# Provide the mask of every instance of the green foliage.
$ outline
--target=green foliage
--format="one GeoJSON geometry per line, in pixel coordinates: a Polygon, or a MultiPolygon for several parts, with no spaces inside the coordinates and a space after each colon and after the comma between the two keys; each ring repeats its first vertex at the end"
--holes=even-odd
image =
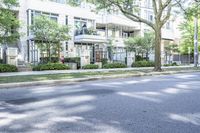
{"type": "Polygon", "coordinates": [[[66,64],[56,63],[49,63],[47,64],[41,64],[37,66],[33,67],[33,71],[37,71],[52,70],[65,70],[70,69],[69,66],[65,65],[66,64]]]}
{"type": "Polygon", "coordinates": [[[68,34],[69,28],[68,26],[60,25],[55,21],[50,19],[49,17],[41,15],[42,16],[35,17],[34,20],[34,24],[29,27],[34,35],[38,49],[39,47],[41,51],[46,51],[47,53],[47,58],[48,56],[50,60],[51,58],[52,52],[51,54],[52,48],[55,52],[53,53],[57,53],[57,57],[60,57],[60,52],[62,47],[61,43],[62,41],[66,41],[70,39],[69,35],[68,34]]]}
{"type": "Polygon", "coordinates": [[[84,69],[98,69],[100,67],[98,65],[94,64],[89,64],[82,67],[84,69]]]}
{"type": "Polygon", "coordinates": [[[141,61],[145,59],[141,56],[139,55],[138,55],[135,56],[135,61],[141,61]]]}
{"type": "Polygon", "coordinates": [[[40,60],[41,65],[42,64],[46,64],[50,62],[52,63],[56,63],[60,61],[59,60],[58,57],[51,57],[51,59],[48,58],[50,57],[41,57],[40,60]]]}
{"type": "Polygon", "coordinates": [[[80,69],[81,68],[80,59],[81,61],[80,57],[67,57],[69,58],[65,58],[64,61],[64,62],[69,63],[77,63],[77,68],[80,69]]]}
{"type": "Polygon", "coordinates": [[[18,6],[17,0],[1,0],[0,5],[0,36],[0,44],[4,44],[7,43],[7,44],[16,42],[19,39],[20,35],[17,29],[21,26],[20,25],[18,18],[17,20],[17,14],[13,11],[10,9],[14,8],[18,6]]]}
{"type": "Polygon", "coordinates": [[[151,61],[148,61],[144,60],[142,61],[137,61],[132,63],[132,67],[154,67],[155,65],[155,63],[151,61]]]}
{"type": "Polygon", "coordinates": [[[103,65],[104,65],[108,63],[108,59],[106,58],[104,58],[101,60],[102,64],[103,65]]]}
{"type": "MultiPolygon", "coordinates": [[[[181,37],[180,52],[183,54],[188,54],[188,50],[189,46],[191,49],[191,53],[195,52],[194,51],[194,24],[193,19],[186,18],[184,22],[182,22],[179,26],[180,31],[181,29],[181,37]]],[[[199,27],[198,36],[200,36],[200,29],[199,27]]],[[[200,26],[200,21],[199,24],[200,26]]],[[[200,37],[199,40],[200,42],[200,37]]],[[[200,46],[199,49],[200,51],[200,46]]]]}
{"type": "Polygon", "coordinates": [[[3,59],[0,59],[0,64],[3,64],[3,59]]]}
{"type": "Polygon", "coordinates": [[[165,64],[162,66],[180,66],[175,62],[171,64],[165,64]]]}
{"type": "Polygon", "coordinates": [[[16,66],[7,64],[0,64],[0,73],[5,72],[17,72],[18,71],[16,66]]]}
{"type": "Polygon", "coordinates": [[[126,68],[127,66],[125,64],[121,63],[109,63],[104,65],[103,64],[103,68],[107,69],[112,68],[126,68]]]}
{"type": "Polygon", "coordinates": [[[155,46],[155,38],[153,33],[146,33],[145,32],[144,37],[139,36],[133,37],[131,37],[124,41],[124,42],[126,46],[127,51],[134,52],[135,52],[136,55],[145,54],[147,59],[148,57],[148,56],[155,46]]]}
{"type": "Polygon", "coordinates": [[[170,55],[174,53],[179,52],[179,48],[177,44],[173,43],[167,45],[165,45],[164,49],[166,53],[170,55]]]}

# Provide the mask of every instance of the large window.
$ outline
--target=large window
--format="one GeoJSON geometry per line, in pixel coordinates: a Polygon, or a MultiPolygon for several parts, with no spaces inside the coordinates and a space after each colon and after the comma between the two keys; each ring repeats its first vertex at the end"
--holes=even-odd
{"type": "Polygon", "coordinates": [[[66,4],[66,0],[48,0],[50,1],[63,4],[66,4]]]}
{"type": "Polygon", "coordinates": [[[56,21],[57,23],[59,15],[57,14],[44,12],[32,10],[31,13],[31,24],[35,23],[34,22],[34,17],[42,15],[44,15],[48,17],[52,20],[56,21]]]}
{"type": "Polygon", "coordinates": [[[80,30],[84,25],[88,28],[94,28],[94,20],[85,19],[83,18],[79,18],[75,17],[74,20],[75,18],[75,28],[76,30],[80,30]]]}

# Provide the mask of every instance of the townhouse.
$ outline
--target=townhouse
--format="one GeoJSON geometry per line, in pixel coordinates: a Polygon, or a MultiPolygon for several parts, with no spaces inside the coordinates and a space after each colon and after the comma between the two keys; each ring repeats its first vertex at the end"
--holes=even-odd
{"type": "MultiPolygon", "coordinates": [[[[8,60],[12,65],[12,62],[18,62],[20,61],[26,63],[37,63],[40,61],[40,57],[45,57],[45,53],[42,53],[38,48],[33,36],[28,27],[35,22],[33,22],[34,17],[42,14],[47,16],[51,19],[61,24],[70,26],[70,30],[69,34],[71,37],[70,41],[62,42],[63,52],[60,54],[65,57],[80,57],[82,66],[87,64],[94,63],[100,63],[103,58],[106,58],[118,62],[127,63],[129,67],[134,60],[134,53],[130,52],[126,52],[125,48],[124,39],[130,37],[134,37],[138,35],[143,35],[149,28],[145,24],[134,22],[128,19],[124,16],[118,11],[109,12],[103,11],[97,13],[93,10],[95,9],[94,5],[83,2],[78,6],[74,7],[67,4],[67,0],[19,0],[20,7],[16,8],[17,16],[22,24],[21,28],[19,29],[23,36],[21,36],[20,41],[16,45],[18,50],[17,55],[13,56],[14,61],[8,60]]],[[[162,33],[162,61],[164,64],[164,45],[174,41],[174,20],[170,20],[163,28],[162,33]]],[[[150,7],[151,3],[148,3],[152,0],[145,0],[140,3],[141,7],[141,16],[153,22],[153,12],[150,7]]],[[[154,60],[154,55],[153,52],[150,56],[150,60],[154,60]]],[[[1,58],[3,51],[1,48],[1,58]]],[[[16,65],[19,63],[15,63],[16,65]]]]}

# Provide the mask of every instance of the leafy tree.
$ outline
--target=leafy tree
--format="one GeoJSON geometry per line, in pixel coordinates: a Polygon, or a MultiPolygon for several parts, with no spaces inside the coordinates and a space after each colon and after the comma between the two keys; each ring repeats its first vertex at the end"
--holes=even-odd
{"type": "Polygon", "coordinates": [[[153,33],[145,33],[143,39],[143,49],[145,50],[146,54],[146,59],[149,59],[149,55],[153,50],[155,47],[155,37],[153,33]]]}
{"type": "Polygon", "coordinates": [[[69,35],[68,34],[68,30],[69,28],[67,26],[59,25],[56,21],[52,20],[48,17],[42,15],[34,18],[34,24],[30,26],[31,31],[33,34],[36,41],[37,45],[41,50],[42,51],[46,51],[47,53],[47,57],[49,57],[50,62],[51,60],[51,58],[52,52],[50,51],[54,50],[56,54],[57,53],[58,53],[57,55],[58,59],[60,56],[60,52],[62,47],[61,44],[62,41],[66,41],[70,39],[69,35]]]}
{"type": "Polygon", "coordinates": [[[14,8],[18,6],[18,4],[16,0],[0,0],[0,44],[4,44],[16,42],[19,38],[20,35],[17,30],[18,29],[20,25],[19,21],[16,17],[16,15],[14,11],[12,11],[12,8],[14,8]]]}
{"type": "Polygon", "coordinates": [[[166,59],[166,61],[168,61],[168,57],[169,57],[169,61],[170,60],[173,53],[175,53],[179,52],[179,48],[177,44],[173,43],[167,45],[166,44],[164,48],[166,59]]]}
{"type": "MultiPolygon", "coordinates": [[[[188,54],[188,48],[190,47],[192,49],[191,54],[195,53],[194,52],[194,17],[200,18],[200,1],[196,0],[194,0],[192,4],[186,9],[185,10],[182,6],[182,8],[185,14],[184,19],[186,20],[180,24],[179,29],[180,29],[182,33],[180,49],[182,54],[188,54]]],[[[200,36],[200,27],[198,30],[198,36],[200,36]]],[[[200,25],[200,22],[197,24],[200,25]]],[[[200,42],[200,38],[198,38],[199,40],[200,42]]],[[[200,51],[200,46],[199,49],[200,51]]]]}
{"type": "Polygon", "coordinates": [[[142,55],[142,58],[144,53],[145,53],[147,61],[149,59],[149,55],[150,53],[153,49],[155,45],[154,35],[151,33],[146,33],[145,32],[144,37],[139,36],[133,37],[131,37],[124,41],[124,42],[126,46],[127,51],[134,52],[135,52],[135,53],[137,56],[142,55]]]}
{"type": "Polygon", "coordinates": [[[165,23],[169,20],[171,14],[172,8],[183,1],[185,0],[175,0],[177,1],[171,0],[151,0],[152,4],[150,8],[152,8],[154,15],[154,21],[149,21],[148,19],[141,17],[140,12],[141,11],[140,6],[135,4],[136,0],[92,0],[100,9],[105,8],[109,10],[116,9],[116,8],[120,10],[126,17],[133,21],[137,22],[141,22],[149,26],[154,30],[155,34],[155,65],[154,70],[157,71],[161,71],[161,29],[165,23]]]}

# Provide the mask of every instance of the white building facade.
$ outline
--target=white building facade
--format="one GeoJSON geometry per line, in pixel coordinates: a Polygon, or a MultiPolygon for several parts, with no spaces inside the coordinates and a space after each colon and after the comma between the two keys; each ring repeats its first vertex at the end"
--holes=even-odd
{"type": "MultiPolygon", "coordinates": [[[[139,23],[134,22],[128,19],[124,16],[119,13],[109,13],[101,12],[97,14],[90,10],[94,8],[91,4],[82,3],[80,7],[73,7],[66,4],[66,0],[19,0],[20,7],[17,9],[18,13],[18,17],[22,24],[20,31],[23,35],[20,39],[18,44],[19,52],[19,58],[24,61],[28,63],[38,63],[43,56],[40,52],[28,27],[33,23],[33,17],[43,14],[56,21],[60,24],[70,26],[70,30],[69,34],[71,37],[70,41],[62,42],[63,48],[61,55],[65,57],[81,57],[81,66],[88,64],[101,62],[101,60],[105,58],[111,60],[124,63],[126,62],[126,56],[130,63],[134,61],[134,53],[127,53],[125,49],[124,39],[135,36],[144,34],[144,33],[148,28],[145,24],[139,23]],[[84,25],[88,29],[95,30],[95,33],[85,34],[83,29],[84,25]],[[111,44],[114,52],[110,52],[111,44]]],[[[174,30],[173,21],[169,21],[164,27],[162,31],[163,44],[168,43],[174,40],[174,30]]],[[[142,8],[141,15],[153,22],[153,12],[148,8],[142,8]]],[[[144,1],[142,7],[148,6],[147,1],[144,1]]],[[[155,59],[153,53],[150,57],[151,60],[155,59]]],[[[162,45],[162,57],[164,60],[163,54],[164,50],[162,45]]],[[[131,63],[127,64],[130,66],[131,63]]]]}

